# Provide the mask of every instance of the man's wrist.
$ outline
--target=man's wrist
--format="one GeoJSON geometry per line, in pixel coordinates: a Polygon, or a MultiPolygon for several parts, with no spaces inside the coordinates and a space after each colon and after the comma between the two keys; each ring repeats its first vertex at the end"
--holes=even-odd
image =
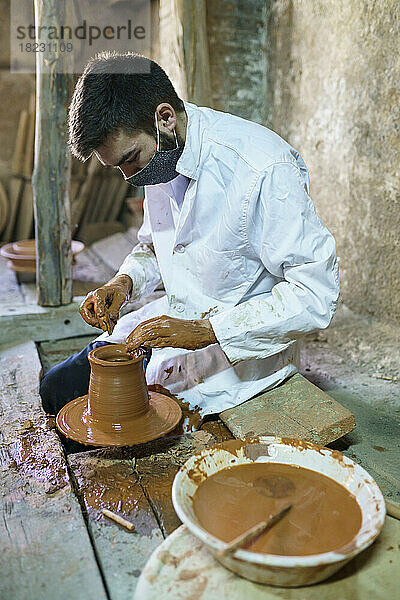
{"type": "Polygon", "coordinates": [[[131,296],[133,287],[133,282],[130,276],[126,274],[119,274],[114,278],[113,283],[114,283],[120,286],[124,289],[126,295],[126,299],[129,300],[131,296]]]}

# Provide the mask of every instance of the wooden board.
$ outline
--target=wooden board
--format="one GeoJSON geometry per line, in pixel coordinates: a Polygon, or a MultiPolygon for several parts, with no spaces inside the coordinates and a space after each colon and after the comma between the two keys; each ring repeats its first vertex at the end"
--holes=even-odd
{"type": "Polygon", "coordinates": [[[93,333],[94,329],[84,321],[78,312],[78,308],[83,298],[75,298],[71,304],[59,307],[41,307],[36,304],[6,305],[0,306],[0,344],[6,343],[10,340],[18,341],[19,340],[30,339],[37,341],[59,339],[93,333]]]}
{"type": "Polygon", "coordinates": [[[85,600],[106,600],[107,596],[95,558],[79,504],[74,494],[68,474],[62,448],[56,435],[49,425],[41,408],[38,393],[39,374],[41,367],[34,342],[27,342],[23,344],[0,348],[0,371],[2,382],[0,393],[0,455],[1,487],[0,500],[3,518],[0,523],[1,570],[0,587],[0,597],[6,599],[28,600],[49,598],[56,600],[80,597],[78,590],[84,591],[85,600]]]}
{"type": "Polygon", "coordinates": [[[164,540],[155,517],[138,481],[138,477],[134,470],[134,462],[127,460],[104,459],[90,452],[68,455],[68,462],[77,482],[79,493],[88,515],[88,525],[111,600],[125,600],[132,597],[138,577],[155,548],[164,540]],[[106,508],[122,516],[134,524],[134,531],[128,531],[103,516],[101,512],[101,508],[106,508]]]}
{"type": "Polygon", "coordinates": [[[176,473],[189,457],[195,453],[216,442],[215,438],[206,431],[199,431],[172,438],[163,438],[157,442],[153,442],[151,448],[151,454],[136,457],[136,470],[140,478],[140,482],[155,512],[164,536],[170,535],[181,523],[173,508],[171,494],[172,484],[176,473]]]}
{"type": "MultiPolygon", "coordinates": [[[[110,280],[115,275],[115,270],[106,265],[100,257],[89,248],[85,249],[76,256],[76,261],[73,267],[73,277],[74,281],[87,281],[102,284],[110,280]]],[[[94,285],[93,289],[98,286],[94,285]]]]}
{"type": "MultiPolygon", "coordinates": [[[[72,300],[72,261],[70,195],[71,155],[67,146],[67,130],[68,126],[67,109],[73,81],[71,73],[72,61],[71,52],[58,52],[56,58],[45,42],[42,52],[36,54],[36,93],[37,97],[34,166],[32,177],[32,184],[34,193],[38,298],[39,304],[43,306],[55,306],[68,305],[72,300]]],[[[35,26],[48,30],[50,22],[55,29],[65,21],[66,3],[55,0],[40,1],[35,0],[35,26]]]]}
{"type": "Polygon", "coordinates": [[[38,350],[44,373],[57,364],[58,364],[70,356],[80,351],[97,337],[97,331],[94,331],[94,334],[89,336],[82,336],[52,341],[46,341],[38,343],[38,350]]]}
{"type": "Polygon", "coordinates": [[[19,208],[17,214],[16,224],[14,236],[14,239],[21,240],[30,239],[32,231],[34,218],[33,213],[33,194],[31,181],[26,180],[23,189],[19,208]]]}
{"type": "Polygon", "coordinates": [[[355,421],[352,413],[301,375],[297,373],[281,385],[269,391],[255,397],[233,408],[228,409],[220,413],[220,418],[236,437],[241,438],[262,435],[277,435],[285,437],[292,437],[325,445],[338,439],[355,428],[355,421]]]}

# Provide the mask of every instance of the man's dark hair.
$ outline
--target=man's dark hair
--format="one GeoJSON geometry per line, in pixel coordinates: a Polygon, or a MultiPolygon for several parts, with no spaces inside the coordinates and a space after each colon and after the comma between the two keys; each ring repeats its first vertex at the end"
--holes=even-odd
{"type": "Polygon", "coordinates": [[[83,161],[111,135],[121,130],[128,132],[143,131],[155,135],[154,113],[159,103],[168,102],[178,114],[184,110],[184,104],[177,94],[165,71],[155,62],[143,56],[133,53],[102,52],[90,60],[76,85],[69,110],[69,146],[73,155],[83,161]]]}

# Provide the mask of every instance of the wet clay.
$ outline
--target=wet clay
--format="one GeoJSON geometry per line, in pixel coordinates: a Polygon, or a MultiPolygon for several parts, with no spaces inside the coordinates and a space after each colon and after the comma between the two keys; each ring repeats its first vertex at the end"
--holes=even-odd
{"type": "Polygon", "coordinates": [[[310,470],[295,466],[273,463],[255,463],[228,467],[209,477],[199,485],[193,499],[194,512],[201,525],[216,537],[227,543],[256,524],[292,504],[292,508],[286,516],[269,531],[258,538],[246,547],[248,551],[288,556],[309,555],[338,550],[347,544],[355,537],[361,526],[362,517],[360,508],[353,495],[332,479],[310,470]]]}
{"type": "Polygon", "coordinates": [[[166,388],[159,384],[152,384],[148,386],[148,390],[160,393],[174,399],[180,406],[182,413],[182,419],[174,430],[170,432],[170,435],[181,435],[199,430],[202,423],[202,417],[200,413],[200,407],[198,406],[191,408],[188,402],[184,401],[180,398],[172,393],[166,388]]]}
{"type": "Polygon", "coordinates": [[[57,427],[68,437],[85,444],[96,445],[130,445],[145,442],[160,437],[173,429],[181,419],[181,410],[175,401],[161,394],[148,392],[143,369],[144,354],[138,349],[133,355],[127,354],[125,345],[111,345],[94,349],[88,355],[91,371],[88,395],[76,399],[66,405],[57,416],[57,427]]]}

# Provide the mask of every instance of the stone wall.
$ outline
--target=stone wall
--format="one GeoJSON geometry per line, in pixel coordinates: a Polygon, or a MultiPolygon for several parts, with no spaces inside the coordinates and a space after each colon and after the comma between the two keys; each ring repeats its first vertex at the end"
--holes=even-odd
{"type": "Polygon", "coordinates": [[[400,141],[399,137],[400,89],[400,5],[397,0],[323,0],[220,1],[209,0],[207,7],[214,106],[266,124],[276,131],[300,151],[310,170],[312,197],[321,218],[335,236],[340,260],[342,299],[353,310],[400,323],[400,141]]]}

